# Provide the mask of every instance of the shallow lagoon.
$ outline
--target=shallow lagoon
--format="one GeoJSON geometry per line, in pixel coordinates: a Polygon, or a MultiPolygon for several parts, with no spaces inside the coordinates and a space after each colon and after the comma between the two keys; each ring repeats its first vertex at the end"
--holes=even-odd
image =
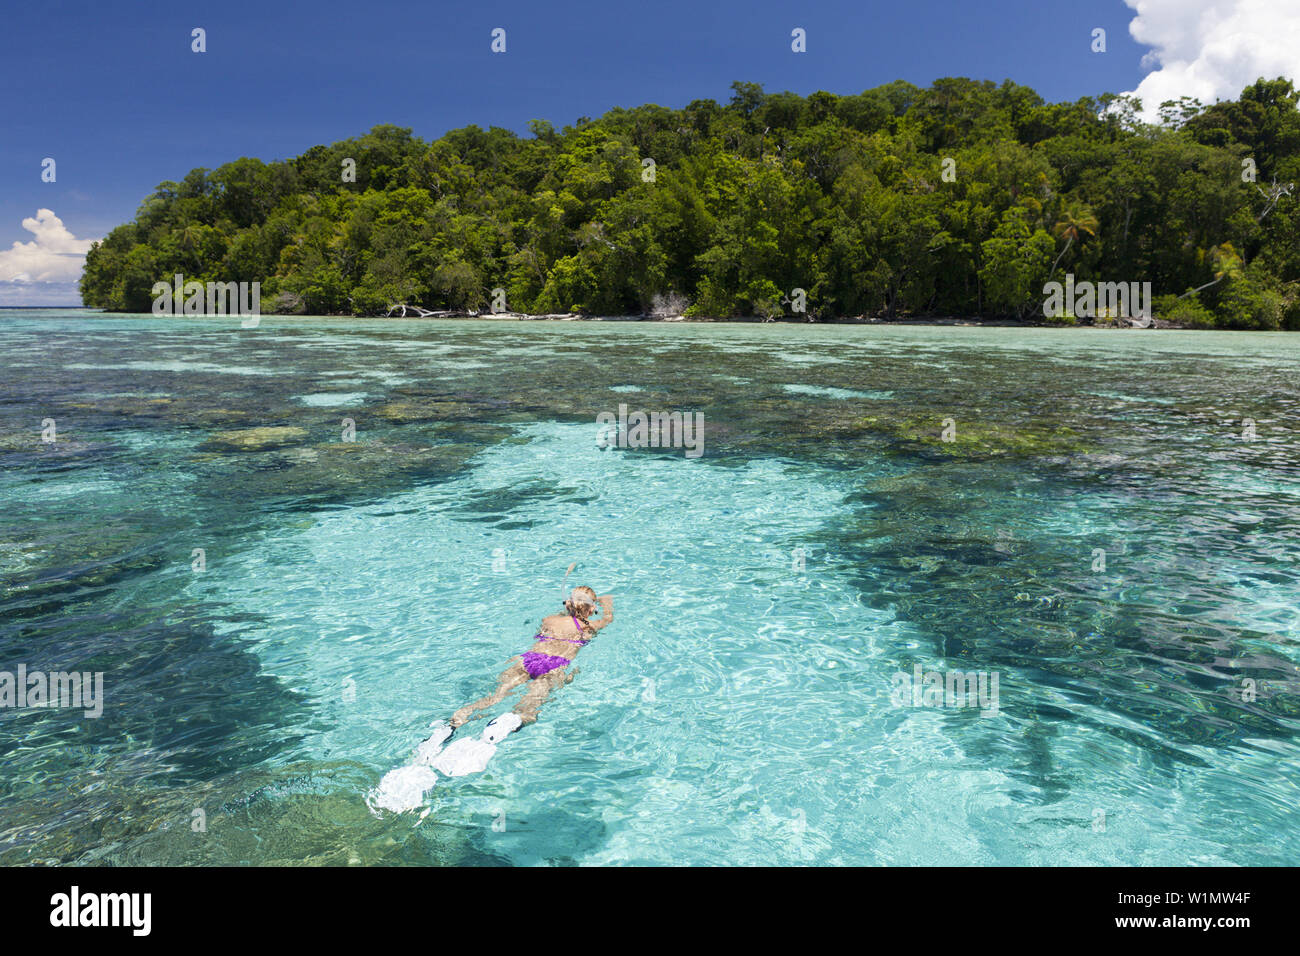
{"type": "Polygon", "coordinates": [[[99,721],[66,710],[0,711],[0,862],[225,863],[705,863],[1300,864],[1292,810],[1300,796],[1300,721],[1296,337],[1268,334],[924,327],[313,320],[191,320],[6,312],[0,342],[0,668],[104,670],[107,704],[99,721]],[[581,655],[579,676],[476,777],[444,781],[429,794],[429,816],[372,816],[362,797],[386,770],[405,761],[432,719],[481,694],[555,601],[568,563],[581,579],[617,595],[618,621],[581,655]],[[595,449],[596,415],[619,407],[704,413],[704,457],[663,449],[595,449]],[[926,669],[999,674],[999,710],[891,706],[891,676],[926,669]],[[53,418],[58,441],[41,442],[42,420],[53,418]]]}

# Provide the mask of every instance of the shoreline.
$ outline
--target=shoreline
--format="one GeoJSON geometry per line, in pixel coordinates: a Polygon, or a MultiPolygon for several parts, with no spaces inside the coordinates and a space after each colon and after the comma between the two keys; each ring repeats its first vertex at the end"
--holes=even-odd
{"type": "MultiPolygon", "coordinates": [[[[259,318],[313,318],[379,320],[398,322],[428,320],[472,320],[510,322],[606,322],[639,323],[740,324],[922,326],[1089,329],[1104,331],[1149,331],[1154,330],[1231,331],[1222,329],[1203,329],[1155,318],[1149,326],[1135,326],[1122,321],[1101,324],[1082,321],[1070,324],[1000,318],[941,316],[878,317],[874,316],[854,316],[812,321],[787,316],[768,320],[757,316],[720,318],[713,317],[659,316],[628,315],[624,316],[585,315],[573,313],[528,314],[511,312],[487,313],[437,311],[422,315],[386,315],[356,316],[346,313],[311,315],[304,313],[261,313],[259,318]]],[[[225,318],[224,314],[176,315],[154,316],[149,314],[73,306],[4,306],[7,311],[38,310],[78,311],[108,315],[140,315],[152,318],[225,318]]]]}

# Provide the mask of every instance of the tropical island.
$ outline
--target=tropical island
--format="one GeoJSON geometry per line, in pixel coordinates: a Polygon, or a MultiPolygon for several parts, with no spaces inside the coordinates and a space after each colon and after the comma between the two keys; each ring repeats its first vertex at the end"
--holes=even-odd
{"type": "Polygon", "coordinates": [[[1234,100],[1205,105],[1189,97],[1161,104],[1159,123],[1142,122],[1137,100],[1111,94],[1054,104],[1016,83],[945,78],[924,89],[900,80],[856,95],[767,93],[758,84],[737,82],[726,105],[702,98],[679,110],[644,104],[558,129],[534,119],[529,138],[498,127],[456,129],[429,143],[393,124],[280,162],[244,158],[164,183],[87,255],[80,290],[87,308],[149,313],[154,285],[180,275],[202,282],[260,283],[264,313],[360,316],[499,313],[830,321],[960,316],[987,320],[1107,324],[1126,318],[1113,313],[1043,315],[1047,283],[1150,283],[1156,320],[1188,328],[1300,329],[1300,110],[1292,81],[1259,79],[1234,100]]]}

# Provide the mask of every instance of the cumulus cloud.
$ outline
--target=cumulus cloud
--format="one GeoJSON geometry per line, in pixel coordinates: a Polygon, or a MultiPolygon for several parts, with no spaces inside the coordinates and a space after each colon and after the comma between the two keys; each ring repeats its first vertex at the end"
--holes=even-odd
{"type": "Polygon", "coordinates": [[[36,237],[28,242],[15,241],[9,250],[0,251],[0,282],[19,283],[70,283],[79,279],[84,265],[84,258],[94,240],[76,238],[51,209],[37,210],[36,216],[22,219],[22,227],[36,237]]]}
{"type": "Polygon", "coordinates": [[[1261,77],[1271,79],[1281,76],[1300,82],[1300,0],[1124,0],[1137,13],[1128,30],[1136,41],[1152,48],[1142,62],[1145,67],[1154,68],[1132,93],[1142,99],[1144,119],[1153,120],[1161,102],[1185,96],[1198,98],[1208,106],[1218,99],[1236,99],[1242,89],[1261,77]]]}

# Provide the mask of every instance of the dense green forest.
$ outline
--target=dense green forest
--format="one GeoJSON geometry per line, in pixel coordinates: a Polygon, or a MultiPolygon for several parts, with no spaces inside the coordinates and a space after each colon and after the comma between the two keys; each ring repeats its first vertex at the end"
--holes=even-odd
{"type": "Polygon", "coordinates": [[[178,273],[202,281],[261,281],[263,310],[374,316],[401,302],[432,309],[483,310],[500,287],[511,311],[640,314],[666,310],[704,317],[785,316],[824,320],[857,315],[962,315],[1042,317],[1043,284],[1071,272],[1077,281],[1152,282],[1157,314],[1189,325],[1247,328],[1300,328],[1300,195],[1285,188],[1300,179],[1300,95],[1288,80],[1257,81],[1235,101],[1166,103],[1158,125],[1140,122],[1136,101],[1111,95],[1052,105],[1024,85],[952,78],[924,89],[899,81],[855,95],[766,93],[759,85],[735,82],[729,104],[700,99],[679,110],[650,105],[613,111],[560,130],[535,120],[528,138],[500,128],[466,127],[428,143],[393,125],[272,164],[248,157],[162,185],[142,203],[133,222],[118,227],[88,254],[80,291],[87,307],[149,312],[153,285],[178,273]],[[795,316],[796,288],[806,292],[806,315],[795,316]]]}

